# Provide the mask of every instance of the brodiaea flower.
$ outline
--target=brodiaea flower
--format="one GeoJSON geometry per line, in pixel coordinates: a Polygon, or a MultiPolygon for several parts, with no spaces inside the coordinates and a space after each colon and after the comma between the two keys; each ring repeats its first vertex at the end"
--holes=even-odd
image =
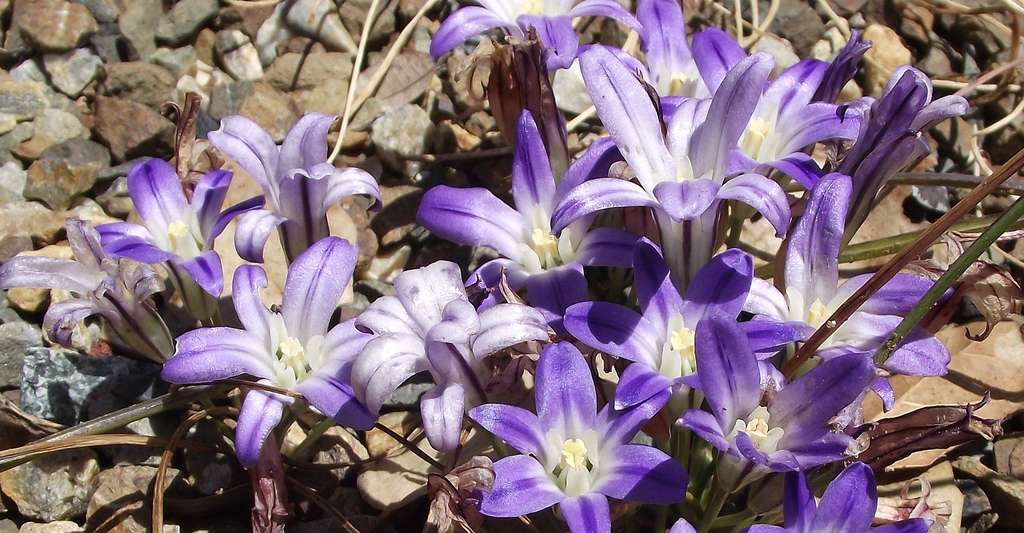
{"type": "Polygon", "coordinates": [[[458,9],[446,19],[433,37],[430,53],[436,59],[474,35],[499,27],[518,39],[522,38],[529,28],[535,27],[541,41],[549,51],[547,62],[549,69],[565,68],[571,65],[576,56],[579,38],[572,26],[573,19],[580,17],[603,16],[615,19],[638,31],[640,26],[636,19],[615,0],[476,0],[482,6],[469,6],[458,9]]]}
{"type": "Polygon", "coordinates": [[[330,234],[327,217],[328,209],[343,198],[354,195],[364,196],[376,205],[380,200],[379,188],[373,177],[361,169],[351,168],[340,170],[327,161],[327,134],[335,118],[317,113],[303,115],[290,130],[281,146],[276,145],[270,135],[254,122],[241,116],[231,116],[222,120],[221,128],[209,134],[210,142],[247,172],[262,187],[268,208],[249,212],[241,217],[235,235],[235,246],[241,258],[255,262],[262,262],[264,245],[275,227],[279,226],[284,249],[289,259],[293,260],[314,243],[330,234]]]}
{"type": "Polygon", "coordinates": [[[870,468],[859,462],[848,466],[827,488],[821,498],[820,502],[816,502],[803,472],[786,473],[784,503],[785,523],[783,527],[767,525],[754,525],[744,531],[748,533],[869,533],[925,533],[930,527],[925,519],[915,519],[889,524],[875,528],[871,527],[877,505],[877,492],[874,476],[870,468]]]}
{"type": "MultiPolygon", "coordinates": [[[[859,275],[839,284],[838,260],[851,192],[851,179],[838,173],[823,177],[812,190],[804,213],[790,236],[780,290],[767,281],[756,279],[752,283],[750,296],[743,309],[772,321],[809,325],[808,333],[819,327],[844,302],[870,278],[871,274],[859,275]]],[[[868,359],[931,286],[932,280],[909,274],[898,274],[880,290],[875,293],[844,323],[832,334],[817,354],[825,359],[853,352],[868,359]]],[[[899,374],[928,376],[945,374],[950,358],[950,352],[941,342],[923,330],[917,329],[892,354],[882,366],[885,371],[899,374]]],[[[885,380],[879,380],[874,387],[889,406],[894,398],[885,380]]]]}
{"type": "Polygon", "coordinates": [[[500,350],[528,340],[548,340],[549,332],[543,316],[531,307],[519,304],[499,304],[480,312],[468,301],[459,267],[452,262],[441,261],[400,274],[395,281],[395,295],[378,298],[356,320],[359,328],[379,335],[366,345],[356,361],[352,371],[352,383],[356,394],[375,414],[399,385],[420,372],[430,372],[436,385],[421,398],[420,407],[424,429],[431,446],[440,451],[453,451],[458,446],[465,410],[485,401],[488,370],[483,359],[500,350]]]}
{"type": "MultiPolygon", "coordinates": [[[[344,239],[329,237],[318,241],[289,266],[280,312],[271,311],[260,301],[259,290],[267,286],[266,274],[262,268],[253,265],[239,266],[234,275],[232,296],[237,314],[245,329],[218,327],[197,329],[178,337],[176,354],[164,365],[162,377],[170,383],[204,383],[244,375],[256,377],[260,382],[300,393],[318,410],[342,425],[359,429],[370,429],[375,419],[353,396],[349,383],[352,361],[370,337],[356,330],[351,320],[328,329],[328,325],[346,286],[350,282],[358,251],[344,239]]],[[[239,461],[247,467],[255,465],[263,444],[282,418],[284,408],[294,402],[294,398],[253,388],[245,397],[236,428],[236,448],[239,461]]]]}
{"type": "Polygon", "coordinates": [[[231,173],[223,170],[211,170],[199,180],[190,200],[186,197],[179,178],[170,164],[158,159],[150,159],[132,168],[127,179],[128,193],[143,225],[121,222],[101,225],[96,228],[105,252],[116,257],[125,257],[146,263],[166,263],[171,279],[179,290],[189,309],[201,319],[213,314],[212,307],[202,295],[193,295],[187,281],[191,280],[210,296],[219,297],[223,288],[223,276],[219,255],[212,249],[214,240],[234,217],[261,206],[263,198],[254,198],[221,211],[231,180],[231,173]]]}
{"type": "Polygon", "coordinates": [[[163,362],[172,351],[170,333],[149,299],[152,295],[163,290],[163,284],[156,272],[149,266],[132,260],[107,257],[100,244],[100,237],[89,223],[76,219],[68,219],[65,224],[68,241],[76,260],[34,256],[17,256],[6,261],[0,268],[0,289],[20,287],[62,289],[70,291],[74,298],[50,305],[44,318],[43,325],[50,338],[62,345],[70,347],[75,324],[87,317],[98,314],[105,318],[123,342],[147,358],[156,362],[163,362]]]}
{"type": "Polygon", "coordinates": [[[496,288],[498,276],[504,268],[513,289],[527,285],[529,304],[545,312],[553,327],[559,330],[563,312],[569,305],[585,300],[587,296],[587,285],[582,266],[629,266],[629,258],[637,236],[611,228],[590,229],[592,219],[581,219],[558,234],[553,233],[550,224],[552,210],[566,192],[602,168],[605,173],[612,159],[604,148],[611,146],[607,142],[594,146],[570,167],[562,178],[554,176],[543,142],[530,112],[525,111],[519,121],[512,173],[512,192],[515,210],[484,188],[454,188],[442,185],[431,189],[424,196],[416,218],[422,225],[439,236],[458,243],[491,247],[505,258],[486,263],[475,275],[487,288],[496,288]]]}
{"type": "Polygon", "coordinates": [[[515,406],[496,404],[483,405],[472,410],[469,417],[523,454],[504,458],[494,464],[495,478],[493,489],[482,499],[481,512],[489,516],[506,517],[525,515],[556,505],[573,533],[598,533],[612,531],[608,498],[645,503],[667,505],[679,502],[684,497],[687,481],[686,471],[665,453],[652,447],[630,443],[637,432],[667,401],[668,393],[664,391],[628,410],[615,410],[609,404],[598,412],[596,396],[590,369],[580,352],[567,342],[547,346],[539,358],[535,380],[536,414],[515,406]]]}
{"type": "Polygon", "coordinates": [[[680,420],[682,426],[691,430],[722,452],[718,464],[718,471],[727,489],[735,489],[772,471],[802,470],[843,459],[853,442],[849,436],[832,430],[829,424],[836,415],[860,396],[875,375],[870,360],[855,355],[843,356],[825,362],[781,389],[765,402],[757,360],[742,330],[731,320],[710,316],[697,325],[695,337],[697,376],[711,412],[694,409],[688,410],[680,420]]]}

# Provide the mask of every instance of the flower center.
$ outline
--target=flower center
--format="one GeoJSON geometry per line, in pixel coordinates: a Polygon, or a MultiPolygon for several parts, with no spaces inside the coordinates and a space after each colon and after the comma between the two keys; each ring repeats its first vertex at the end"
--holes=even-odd
{"type": "Polygon", "coordinates": [[[183,243],[183,239],[189,236],[189,226],[181,221],[175,221],[168,225],[167,230],[171,248],[175,250],[179,249],[183,243]]]}
{"type": "Polygon", "coordinates": [[[816,299],[807,311],[807,323],[816,327],[821,325],[829,315],[826,306],[820,299],[816,299]]]}
{"type": "Polygon", "coordinates": [[[563,265],[563,260],[559,248],[559,239],[540,228],[536,228],[532,230],[531,239],[532,247],[538,258],[541,268],[545,269],[563,265]]]}
{"type": "Polygon", "coordinates": [[[772,453],[778,449],[778,445],[784,435],[784,429],[770,426],[770,414],[766,407],[759,406],[744,420],[737,420],[727,439],[731,441],[741,432],[747,435],[759,449],[767,453],[772,453]]]}
{"type": "Polygon", "coordinates": [[[523,14],[532,15],[543,15],[545,6],[544,5],[544,0],[528,0],[522,3],[523,14]]]}
{"type": "Polygon", "coordinates": [[[763,145],[770,132],[770,123],[761,117],[754,117],[751,120],[743,137],[741,144],[746,154],[755,159],[759,156],[763,145]]]}
{"type": "Polygon", "coordinates": [[[297,339],[293,337],[287,337],[279,343],[276,354],[279,362],[279,372],[285,373],[288,381],[301,382],[307,375],[310,369],[305,356],[305,350],[301,342],[297,339]]]}
{"type": "Polygon", "coordinates": [[[584,442],[580,439],[572,438],[564,441],[561,452],[560,467],[565,468],[579,469],[585,467],[587,462],[587,449],[584,442]]]}

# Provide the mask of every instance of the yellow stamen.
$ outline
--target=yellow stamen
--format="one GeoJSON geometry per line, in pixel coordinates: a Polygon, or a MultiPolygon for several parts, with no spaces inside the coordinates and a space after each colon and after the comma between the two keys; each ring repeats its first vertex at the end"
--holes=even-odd
{"type": "Polygon", "coordinates": [[[289,366],[293,367],[304,366],[304,349],[301,343],[295,337],[288,337],[279,344],[278,352],[282,361],[289,366]]]}
{"type": "Polygon", "coordinates": [[[544,15],[544,0],[528,0],[522,3],[523,14],[534,15],[544,15]]]}
{"type": "Polygon", "coordinates": [[[582,440],[573,438],[575,439],[567,439],[563,444],[561,455],[561,462],[563,467],[567,467],[577,469],[585,466],[587,458],[587,448],[582,440]]]}
{"type": "Polygon", "coordinates": [[[767,121],[760,117],[755,117],[750,121],[742,141],[742,145],[748,156],[757,157],[764,142],[770,133],[770,125],[767,121]]]}
{"type": "Polygon", "coordinates": [[[684,96],[684,92],[687,86],[691,82],[691,78],[685,74],[680,72],[674,72],[669,82],[669,96],[684,96]]]}
{"type": "Polygon", "coordinates": [[[819,300],[815,300],[808,310],[807,322],[814,326],[820,325],[828,316],[826,306],[819,300]]]}
{"type": "Polygon", "coordinates": [[[175,221],[168,225],[167,232],[169,238],[171,242],[171,246],[176,248],[178,242],[189,234],[189,226],[181,221],[175,221]]]}
{"type": "Polygon", "coordinates": [[[672,349],[682,355],[688,355],[694,353],[695,343],[695,333],[688,328],[683,327],[675,331],[673,331],[670,337],[670,342],[672,349]]]}

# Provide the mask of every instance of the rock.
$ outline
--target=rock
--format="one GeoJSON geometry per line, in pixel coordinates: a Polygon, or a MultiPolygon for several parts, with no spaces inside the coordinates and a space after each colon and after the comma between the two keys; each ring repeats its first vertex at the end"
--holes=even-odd
{"type": "MultiPolygon", "coordinates": [[[[309,470],[301,474],[301,479],[312,487],[324,490],[328,494],[334,491],[350,472],[352,468],[362,464],[369,459],[369,453],[360,440],[344,427],[332,426],[316,442],[306,456],[301,459],[316,464],[349,465],[338,468],[309,470]]],[[[284,451],[289,454],[294,448],[285,447],[284,451]]]]}
{"type": "Polygon", "coordinates": [[[27,199],[39,200],[52,209],[63,210],[68,208],[74,198],[90,190],[95,183],[99,171],[104,163],[109,164],[109,156],[102,147],[90,141],[79,139],[52,147],[45,152],[46,156],[32,163],[28,170],[28,179],[24,194],[27,199]]]}
{"type": "Polygon", "coordinates": [[[0,168],[0,199],[0,205],[11,202],[2,201],[2,197],[10,197],[16,200],[22,197],[27,179],[27,173],[22,169],[20,164],[14,161],[3,164],[0,168]]]}
{"type": "Polygon", "coordinates": [[[133,204],[127,192],[127,180],[123,177],[118,177],[110,184],[109,188],[96,198],[97,201],[102,207],[105,212],[119,218],[126,219],[133,209],[133,204]]]}
{"type": "Polygon", "coordinates": [[[147,60],[156,49],[155,37],[156,29],[160,19],[156,14],[162,13],[162,0],[132,0],[124,3],[124,10],[118,18],[118,25],[123,35],[131,44],[138,59],[147,60]]]}
{"type": "Polygon", "coordinates": [[[381,190],[383,208],[374,216],[370,226],[378,237],[380,246],[388,247],[401,241],[416,227],[416,213],[423,195],[423,188],[411,185],[402,185],[392,186],[382,185],[381,190]]]}
{"type": "MultiPolygon", "coordinates": [[[[367,19],[372,0],[350,0],[340,4],[339,13],[343,23],[351,35],[362,35],[364,23],[367,19]]],[[[396,31],[396,22],[395,17],[397,6],[397,2],[380,2],[374,25],[371,29],[368,42],[377,43],[385,40],[396,31]]]]}
{"type": "Polygon", "coordinates": [[[17,202],[0,206],[0,240],[12,237],[27,237],[38,242],[52,242],[63,226],[63,219],[57,214],[37,202],[17,202]]]}
{"type": "Polygon", "coordinates": [[[46,52],[64,52],[77,47],[85,42],[89,36],[98,30],[98,26],[89,9],[82,5],[61,0],[19,0],[16,5],[13,22],[23,37],[37,49],[46,52]]]}
{"type": "Polygon", "coordinates": [[[961,480],[956,480],[956,486],[964,495],[963,518],[969,520],[992,511],[992,507],[990,501],[985,493],[973,479],[963,479],[961,480]]]}
{"type": "MultiPolygon", "coordinates": [[[[383,101],[390,106],[396,107],[419,100],[425,92],[429,89],[431,81],[435,78],[435,65],[428,54],[416,52],[405,52],[396,56],[391,68],[384,77],[378,90],[375,94],[375,98],[383,101]]],[[[372,54],[371,59],[371,66],[364,74],[372,77],[383,61],[383,54],[372,54]]]]}
{"type": "Polygon", "coordinates": [[[48,54],[43,56],[44,67],[49,74],[51,81],[56,88],[70,97],[75,98],[80,95],[84,88],[96,78],[99,68],[102,64],[101,58],[87,49],[78,49],[62,54],[48,54]]]}
{"type": "Polygon", "coordinates": [[[922,59],[915,65],[928,75],[933,78],[950,76],[953,71],[952,63],[949,57],[943,49],[939,46],[930,46],[922,59]]]}
{"type": "Polygon", "coordinates": [[[94,35],[90,40],[90,45],[98,56],[102,59],[105,64],[113,64],[134,59],[137,55],[131,41],[121,34],[120,28],[115,23],[106,23],[101,26],[100,32],[94,35]]]}
{"type": "Polygon", "coordinates": [[[266,83],[241,81],[217,87],[214,91],[209,111],[214,118],[221,119],[227,116],[237,114],[248,117],[267,130],[274,139],[279,142],[283,140],[288,130],[299,117],[292,107],[290,99],[285,94],[266,83]]]}
{"type": "Polygon", "coordinates": [[[84,529],[76,523],[71,521],[57,521],[49,523],[24,523],[18,533],[85,533],[84,529]]]}
{"type": "Polygon", "coordinates": [[[121,98],[99,96],[96,100],[95,134],[107,144],[115,160],[124,161],[140,155],[160,157],[169,153],[172,142],[174,126],[171,122],[152,109],[145,105],[121,98]]]}
{"type": "MultiPolygon", "coordinates": [[[[952,461],[955,470],[975,480],[984,491],[991,503],[992,507],[1000,516],[1012,521],[1012,517],[1019,517],[1024,511],[1024,481],[1015,478],[992,470],[982,463],[977,457],[965,456],[952,461]]],[[[1002,521],[1006,526],[1011,524],[1007,521],[1002,521]]]]}
{"type": "Polygon", "coordinates": [[[19,529],[17,525],[12,520],[8,519],[0,520],[0,533],[18,533],[19,529]]]}
{"type": "MultiPolygon", "coordinates": [[[[122,533],[149,533],[152,511],[152,488],[158,469],[150,466],[116,466],[100,473],[93,481],[86,512],[86,528],[90,531],[106,531],[122,533]]],[[[166,481],[168,494],[182,493],[183,488],[181,472],[171,467],[167,473],[166,481]]],[[[178,526],[164,525],[164,533],[178,531],[178,526]]]]}
{"type": "Polygon", "coordinates": [[[556,98],[557,105],[561,110],[578,115],[592,106],[592,102],[586,90],[578,62],[574,62],[569,69],[556,70],[552,87],[556,98]]]}
{"type": "Polygon", "coordinates": [[[135,360],[120,356],[92,357],[72,352],[41,347],[29,349],[26,353],[21,391],[21,407],[26,412],[67,425],[72,425],[81,421],[90,403],[99,395],[112,393],[112,389],[125,386],[125,382],[153,375],[157,367],[151,363],[135,360]]]}
{"type": "Polygon", "coordinates": [[[24,322],[18,321],[0,324],[0,389],[20,388],[22,377],[22,369],[25,353],[31,348],[42,346],[42,332],[37,326],[24,322]]]}
{"type": "Polygon", "coordinates": [[[158,65],[147,62],[138,61],[111,64],[105,67],[106,75],[101,85],[102,92],[106,95],[125,99],[144,104],[154,109],[158,109],[166,101],[173,99],[176,80],[172,73],[158,65]]]}
{"type": "Polygon", "coordinates": [[[49,107],[44,84],[37,82],[21,82],[13,81],[0,81],[0,116],[6,115],[18,121],[31,120],[44,109],[49,107]]]}
{"type": "Polygon", "coordinates": [[[177,79],[191,72],[197,61],[197,53],[193,46],[190,45],[178,48],[160,48],[151,55],[150,61],[168,71],[177,79]]]}
{"type": "Polygon", "coordinates": [[[100,23],[111,23],[116,22],[121,11],[116,4],[115,0],[77,0],[78,3],[85,5],[96,20],[100,23]]]}
{"type": "Polygon", "coordinates": [[[1019,479],[1024,480],[1024,434],[1010,434],[995,442],[994,447],[994,453],[996,461],[996,467],[999,472],[1010,475],[1019,479]]]}
{"type": "Polygon", "coordinates": [[[85,513],[90,483],[99,471],[95,453],[88,449],[76,449],[51,454],[0,473],[0,488],[7,497],[14,501],[20,513],[28,518],[47,522],[70,519],[85,513]]]}
{"type": "Polygon", "coordinates": [[[881,24],[872,24],[867,27],[863,34],[865,40],[870,41],[874,44],[865,55],[864,67],[865,73],[865,90],[868,95],[879,96],[886,85],[893,71],[898,67],[913,62],[913,57],[911,53],[902,42],[898,34],[890,28],[881,24]]]}
{"type": "Polygon", "coordinates": [[[215,50],[225,71],[237,80],[248,81],[253,81],[261,79],[264,73],[258,52],[245,34],[237,30],[224,30],[216,33],[215,50]]]}
{"type": "Polygon", "coordinates": [[[43,83],[47,83],[47,76],[37,60],[30,58],[20,63],[15,67],[10,70],[9,74],[13,80],[26,82],[29,81],[43,83]]]}
{"type": "Polygon", "coordinates": [[[328,49],[353,53],[357,52],[357,44],[345,27],[338,13],[332,0],[298,0],[291,5],[285,16],[285,21],[288,26],[299,33],[323,43],[328,49]]]}
{"type": "MultiPolygon", "coordinates": [[[[343,95],[347,94],[348,86],[348,80],[327,80],[322,84],[309,89],[295,91],[291,94],[297,106],[305,112],[317,112],[330,115],[340,116],[344,109],[345,99],[343,95]]],[[[353,124],[350,124],[350,131],[357,129],[354,122],[376,99],[370,98],[359,113],[353,118],[353,124]]],[[[374,116],[376,119],[382,112],[374,116]]]]}
{"type": "Polygon", "coordinates": [[[175,46],[185,43],[194,37],[199,30],[217,15],[219,8],[218,0],[183,0],[174,4],[170,11],[164,14],[160,19],[156,30],[155,37],[159,42],[175,46]]]}
{"type": "Polygon", "coordinates": [[[420,106],[409,104],[390,110],[372,124],[371,140],[374,144],[381,159],[390,167],[409,176],[415,175],[421,166],[419,162],[410,160],[422,156],[430,145],[435,128],[427,112],[420,106]]]}
{"type": "Polygon", "coordinates": [[[283,91],[290,91],[298,89],[313,89],[328,82],[346,86],[350,77],[352,66],[352,56],[346,53],[331,52],[327,53],[311,54],[287,53],[277,58],[265,73],[265,81],[283,91]]]}
{"type": "Polygon", "coordinates": [[[787,40],[770,33],[766,33],[756,43],[752,51],[768,53],[775,60],[775,73],[780,72],[786,68],[799,62],[801,58],[793,51],[793,47],[787,40]]]}
{"type": "Polygon", "coordinates": [[[401,386],[393,392],[385,404],[387,407],[395,409],[411,409],[417,407],[421,395],[435,386],[433,383],[422,383],[410,382],[401,386]]]}
{"type": "Polygon", "coordinates": [[[821,18],[810,4],[802,0],[782,0],[777,13],[769,29],[773,34],[785,36],[792,44],[794,49],[802,56],[807,54],[824,33],[826,28],[821,18]]]}
{"type": "Polygon", "coordinates": [[[78,138],[87,137],[88,132],[75,115],[71,113],[57,109],[45,109],[36,119],[33,123],[33,135],[31,139],[21,144],[16,148],[15,152],[21,159],[32,160],[38,159],[44,151],[55,145],[78,138]]]}

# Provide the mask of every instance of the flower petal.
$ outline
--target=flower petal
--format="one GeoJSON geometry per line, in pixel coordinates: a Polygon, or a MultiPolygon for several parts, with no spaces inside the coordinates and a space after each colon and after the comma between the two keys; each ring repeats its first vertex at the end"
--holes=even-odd
{"type": "Polygon", "coordinates": [[[630,267],[632,252],[638,238],[636,234],[610,228],[595,228],[589,230],[583,237],[576,250],[576,261],[585,266],[603,266],[630,267]]]}
{"type": "Polygon", "coordinates": [[[281,401],[286,397],[257,390],[250,390],[246,395],[238,418],[235,435],[236,456],[241,464],[247,468],[253,467],[257,462],[264,444],[283,417],[283,411],[286,404],[281,401]]]}
{"type": "Polygon", "coordinates": [[[245,213],[239,218],[235,233],[234,243],[236,250],[241,258],[252,262],[263,263],[263,250],[270,235],[278,225],[282,224],[286,219],[269,210],[263,209],[254,209],[245,213]]]}
{"type": "Polygon", "coordinates": [[[279,150],[272,137],[256,123],[249,119],[241,116],[230,116],[222,119],[220,129],[209,133],[208,137],[211,143],[237,164],[258,183],[265,192],[276,191],[276,183],[278,171],[279,150]]]}
{"type": "Polygon", "coordinates": [[[792,321],[780,322],[770,319],[745,321],[739,324],[741,328],[745,333],[752,349],[760,357],[773,355],[788,344],[792,342],[805,340],[813,334],[815,328],[803,322],[792,321]]]}
{"type": "Polygon", "coordinates": [[[634,288],[639,306],[645,319],[657,327],[667,330],[670,321],[675,314],[682,315],[684,306],[683,300],[679,290],[673,281],[670,272],[659,247],[645,237],[637,242],[633,252],[634,288]]]}
{"type": "Polygon", "coordinates": [[[652,190],[655,184],[675,177],[672,159],[661,133],[661,118],[650,95],[636,75],[611,53],[603,47],[597,46],[589,49],[580,56],[581,69],[587,89],[602,121],[640,182],[648,190],[652,190]]]}
{"type": "Polygon", "coordinates": [[[168,260],[174,255],[157,247],[153,241],[150,233],[145,227],[125,222],[97,225],[96,230],[100,237],[104,252],[112,257],[122,257],[149,264],[158,263],[168,260]]]}
{"type": "Polygon", "coordinates": [[[543,45],[546,53],[546,66],[549,72],[570,67],[575,59],[579,48],[579,37],[572,25],[572,19],[567,16],[548,16],[527,14],[517,17],[517,23],[524,31],[531,28],[536,30],[538,38],[543,45]]]}
{"type": "Polygon", "coordinates": [[[522,408],[508,405],[496,404],[486,404],[472,409],[469,413],[470,418],[488,431],[504,441],[523,454],[533,455],[545,463],[545,437],[538,418],[535,414],[522,408]]]}
{"type": "Polygon", "coordinates": [[[455,188],[442,185],[429,189],[424,196],[417,213],[417,221],[426,228],[440,237],[463,245],[491,247],[503,256],[515,260],[520,258],[520,247],[526,232],[525,222],[521,214],[504,203],[485,188],[455,188]]]}
{"type": "Polygon", "coordinates": [[[807,306],[818,300],[826,304],[831,300],[838,283],[838,256],[845,228],[847,211],[852,183],[848,177],[838,174],[831,174],[822,178],[812,191],[804,213],[790,235],[785,264],[785,278],[787,290],[793,290],[802,295],[807,306]]]}
{"type": "Polygon", "coordinates": [[[132,169],[127,178],[128,192],[134,206],[144,224],[152,231],[166,231],[169,225],[176,222],[183,222],[188,204],[180,180],[173,167],[164,161],[157,159],[148,159],[132,169]]]}
{"type": "Polygon", "coordinates": [[[520,33],[517,27],[508,20],[503,19],[485,8],[473,6],[459,8],[446,18],[432,38],[430,46],[430,53],[433,59],[437,60],[443,54],[451,50],[471,37],[494,28],[515,28],[515,33],[520,33]]]}
{"type": "Polygon", "coordinates": [[[582,435],[583,431],[593,427],[597,409],[595,391],[589,367],[581,353],[572,345],[565,342],[547,345],[541,354],[537,366],[535,380],[535,401],[542,428],[548,433],[554,429],[567,438],[582,435]]]}
{"type": "Polygon", "coordinates": [[[413,335],[390,333],[379,336],[368,342],[352,366],[352,386],[357,398],[364,403],[371,413],[377,413],[397,387],[416,374],[425,371],[429,368],[423,339],[413,335]]]}
{"type": "Polygon", "coordinates": [[[709,179],[698,179],[683,181],[668,181],[660,183],[655,187],[653,192],[663,210],[677,222],[694,219],[700,216],[714,205],[720,187],[718,183],[709,179]]]}
{"type": "Polygon", "coordinates": [[[693,56],[701,75],[712,94],[716,92],[730,70],[745,58],[746,54],[743,49],[732,36],[725,32],[716,28],[709,28],[694,35],[692,45],[693,56]]]}
{"type": "Polygon", "coordinates": [[[553,208],[556,185],[546,149],[542,137],[530,111],[524,110],[517,124],[516,142],[512,170],[512,193],[517,209],[525,220],[532,220],[535,216],[543,214],[544,218],[548,218],[553,208]]]}
{"type": "Polygon", "coordinates": [[[614,448],[613,466],[607,471],[603,471],[599,483],[593,489],[607,496],[621,500],[651,504],[669,505],[681,501],[685,495],[687,483],[687,473],[682,466],[662,451],[647,445],[628,444],[614,448]]]}
{"type": "Polygon", "coordinates": [[[809,486],[806,476],[803,472],[786,472],[785,477],[785,485],[783,499],[785,522],[786,527],[796,531],[807,531],[813,521],[816,509],[816,502],[809,486]]]}
{"type": "Polygon", "coordinates": [[[687,33],[683,11],[679,3],[674,0],[641,0],[637,6],[637,17],[643,26],[640,35],[646,60],[656,78],[660,88],[668,84],[663,79],[682,72],[684,68],[693,61],[691,52],[685,38],[679,38],[687,33]]]}
{"type": "Polygon", "coordinates": [[[664,376],[647,365],[635,363],[629,365],[621,375],[615,390],[614,409],[619,410],[633,407],[649,399],[658,393],[668,390],[673,385],[673,381],[664,376]]]}
{"type": "Polygon", "coordinates": [[[253,265],[244,265],[237,268],[233,274],[232,291],[232,298],[237,315],[246,331],[256,336],[270,349],[269,343],[271,338],[270,312],[264,304],[258,292],[269,285],[265,271],[261,267],[253,265]]]}
{"type": "Polygon", "coordinates": [[[752,207],[768,220],[776,230],[776,237],[784,237],[788,231],[791,215],[789,198],[777,182],[759,174],[743,174],[727,181],[718,192],[718,198],[739,201],[752,207]]]}
{"type": "Polygon", "coordinates": [[[564,319],[564,326],[572,335],[588,346],[597,350],[656,368],[661,354],[662,335],[653,324],[631,309],[619,305],[606,302],[584,302],[569,307],[566,311],[564,319]]]}
{"type": "Polygon", "coordinates": [[[318,373],[306,379],[296,387],[296,391],[302,394],[313,407],[342,426],[364,431],[371,429],[378,418],[371,413],[356,398],[350,386],[333,376],[327,375],[322,375],[318,373]]]}
{"type": "Polygon", "coordinates": [[[581,266],[577,264],[571,264],[529,276],[527,282],[529,304],[543,314],[547,323],[559,333],[564,335],[563,318],[566,309],[572,305],[585,301],[588,296],[588,285],[581,266]]]}
{"type": "Polygon", "coordinates": [[[269,362],[269,356],[259,339],[247,331],[224,327],[194,329],[177,338],[175,354],[165,363],[161,376],[165,381],[178,384],[195,383],[206,383],[247,374],[260,378],[271,378],[274,374],[269,362]]]}
{"type": "Polygon", "coordinates": [[[641,28],[639,21],[616,0],[583,0],[570,10],[568,14],[571,18],[594,16],[601,16],[611,18],[626,25],[631,29],[639,31],[641,28]]]}
{"type": "Polygon", "coordinates": [[[92,299],[76,298],[51,304],[47,310],[42,325],[48,337],[58,344],[69,348],[73,347],[72,336],[79,322],[88,317],[98,313],[97,305],[92,299]]]}
{"type": "Polygon", "coordinates": [[[692,431],[698,436],[722,452],[729,450],[730,446],[715,416],[708,412],[697,409],[690,409],[684,413],[678,422],[679,425],[692,431]]]}
{"type": "Polygon", "coordinates": [[[598,493],[588,493],[583,495],[564,499],[559,504],[559,511],[566,522],[571,533],[611,533],[610,507],[606,496],[598,493]]]}
{"type": "Polygon", "coordinates": [[[877,496],[874,475],[868,466],[859,462],[851,465],[830,483],[822,496],[811,530],[816,531],[868,531],[875,515],[877,496]]]}
{"type": "Polygon", "coordinates": [[[195,283],[207,293],[215,298],[219,298],[223,291],[223,273],[220,258],[216,251],[211,250],[201,254],[193,259],[174,262],[179,266],[189,273],[195,283]]]}
{"type": "Polygon", "coordinates": [[[570,191],[566,195],[555,208],[551,221],[553,233],[559,233],[570,224],[575,221],[597,212],[608,209],[626,207],[659,207],[658,200],[638,185],[632,182],[614,178],[598,178],[584,182],[570,191]]]}
{"type": "Polygon", "coordinates": [[[892,353],[882,366],[887,370],[896,374],[916,376],[938,376],[945,375],[951,358],[951,354],[948,348],[937,338],[922,328],[915,328],[892,353]]]}
{"type": "MultiPolygon", "coordinates": [[[[910,274],[901,273],[896,275],[880,289],[873,294],[859,307],[859,311],[881,315],[904,315],[910,312],[917,304],[926,292],[931,289],[934,282],[926,277],[910,274]]],[[[849,279],[837,290],[835,298],[845,301],[871,278],[873,274],[863,274],[849,279]]]]}
{"type": "Polygon", "coordinates": [[[695,332],[697,373],[704,393],[712,412],[718,420],[720,428],[731,428],[737,418],[745,418],[761,401],[760,375],[756,359],[745,336],[733,319],[709,316],[697,324],[695,332]]]}
{"type": "Polygon", "coordinates": [[[452,452],[456,450],[459,444],[465,403],[465,391],[461,384],[453,382],[435,386],[422,395],[420,402],[420,409],[424,431],[431,446],[442,452],[452,452]]]}
{"type": "Polygon", "coordinates": [[[325,211],[342,199],[352,196],[359,196],[364,197],[364,207],[371,209],[378,209],[383,205],[378,183],[372,175],[364,170],[352,167],[343,169],[332,168],[330,173],[325,177],[327,188],[323,201],[325,211]]]}
{"type": "Polygon", "coordinates": [[[806,374],[785,386],[775,397],[769,406],[772,424],[786,431],[779,445],[783,448],[791,448],[818,438],[828,431],[828,422],[847,406],[859,397],[875,377],[874,369],[870,359],[857,355],[846,355],[822,363],[806,374]]]}
{"type": "Polygon", "coordinates": [[[591,179],[608,176],[612,164],[623,161],[622,156],[614,142],[610,137],[602,137],[590,144],[587,148],[576,160],[571,163],[559,182],[556,191],[557,202],[560,203],[567,193],[580,184],[591,179]]]}
{"type": "Polygon", "coordinates": [[[734,320],[739,314],[747,300],[753,277],[753,260],[749,255],[739,249],[730,249],[716,256],[698,271],[683,297],[682,312],[687,325],[693,327],[706,316],[719,316],[734,320]]]}
{"type": "Polygon", "coordinates": [[[501,459],[493,464],[495,478],[491,490],[483,495],[480,506],[480,512],[485,515],[495,517],[515,517],[543,510],[563,500],[565,496],[551,480],[539,462],[532,457],[524,455],[516,455],[501,459]]]}
{"type": "Polygon", "coordinates": [[[458,299],[467,299],[459,266],[449,261],[438,261],[427,266],[412,270],[408,270],[399,275],[395,281],[395,294],[408,314],[425,333],[442,320],[444,310],[451,301],[458,299]]]}
{"type": "Polygon", "coordinates": [[[211,170],[200,178],[192,194],[191,207],[197,217],[202,235],[208,240],[212,240],[211,234],[220,216],[220,212],[227,194],[232,178],[232,172],[224,170],[211,170]]]}
{"type": "Polygon", "coordinates": [[[283,290],[282,313],[289,335],[304,343],[316,336],[325,335],[331,318],[340,301],[346,287],[350,283],[359,251],[346,240],[335,237],[328,237],[317,242],[297,258],[289,267],[286,282],[283,290]]]}
{"type": "Polygon", "coordinates": [[[296,169],[310,169],[316,165],[325,162],[328,154],[327,147],[327,141],[328,131],[335,120],[335,117],[317,113],[306,113],[294,123],[285,137],[280,149],[278,165],[281,171],[286,172],[296,169]]]}

